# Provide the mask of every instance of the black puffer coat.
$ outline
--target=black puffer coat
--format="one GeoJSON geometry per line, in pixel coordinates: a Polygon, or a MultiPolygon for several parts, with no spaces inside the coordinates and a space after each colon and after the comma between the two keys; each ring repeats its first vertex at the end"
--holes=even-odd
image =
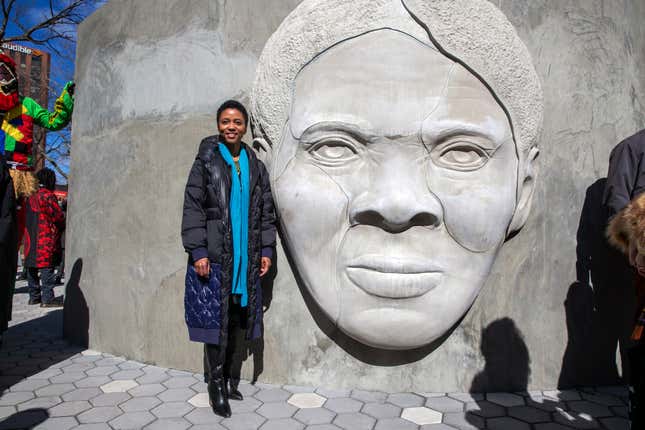
{"type": "MultiPolygon", "coordinates": [[[[219,344],[221,339],[228,339],[228,312],[231,289],[233,247],[229,205],[231,185],[231,171],[218,150],[218,136],[211,136],[202,141],[199,152],[190,172],[185,192],[182,225],[182,237],[183,245],[189,257],[186,281],[185,316],[191,340],[212,344],[219,344]],[[212,270],[210,282],[204,282],[195,276],[192,266],[195,261],[205,257],[209,258],[212,270]]],[[[264,165],[247,145],[243,144],[249,159],[250,182],[249,236],[248,305],[247,338],[254,339],[260,335],[262,319],[262,293],[259,274],[262,256],[272,257],[276,239],[275,214],[268,174],[264,165]]]]}
{"type": "Polygon", "coordinates": [[[17,261],[17,234],[16,205],[14,190],[12,180],[5,162],[4,156],[0,153],[0,334],[7,329],[8,323],[11,319],[12,307],[12,299],[14,291],[16,267],[17,261]]]}

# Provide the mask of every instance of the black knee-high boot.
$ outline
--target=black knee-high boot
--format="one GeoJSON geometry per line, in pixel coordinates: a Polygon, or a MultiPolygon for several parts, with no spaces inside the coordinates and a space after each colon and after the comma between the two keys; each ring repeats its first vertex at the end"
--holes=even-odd
{"type": "Polygon", "coordinates": [[[229,404],[223,372],[224,368],[225,352],[226,347],[209,344],[204,345],[205,362],[208,366],[208,390],[209,398],[213,412],[220,416],[227,417],[231,417],[231,409],[229,404]]]}

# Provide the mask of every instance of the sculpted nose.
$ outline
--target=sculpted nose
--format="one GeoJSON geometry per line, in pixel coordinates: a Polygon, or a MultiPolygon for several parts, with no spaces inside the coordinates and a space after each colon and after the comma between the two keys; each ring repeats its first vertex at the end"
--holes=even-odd
{"type": "Polygon", "coordinates": [[[353,200],[350,210],[350,221],[352,225],[362,224],[375,226],[392,233],[399,233],[416,226],[437,227],[443,222],[443,209],[440,203],[428,188],[423,177],[411,177],[410,172],[400,173],[399,178],[388,175],[373,185],[372,189],[365,191],[353,200]],[[405,176],[405,180],[401,180],[401,176],[405,176]]]}

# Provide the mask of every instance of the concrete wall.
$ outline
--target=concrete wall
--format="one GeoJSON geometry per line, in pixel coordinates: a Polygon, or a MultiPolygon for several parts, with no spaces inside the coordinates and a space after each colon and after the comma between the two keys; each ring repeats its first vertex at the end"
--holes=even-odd
{"type": "MultiPolygon", "coordinates": [[[[592,265],[596,298],[587,284],[577,282],[586,270],[575,270],[594,247],[602,222],[593,208],[606,172],[609,152],[616,143],[645,126],[645,28],[645,3],[639,0],[495,0],[495,4],[507,14],[531,52],[545,92],[545,124],[541,143],[540,172],[533,212],[525,229],[505,245],[489,280],[470,312],[448,339],[436,348],[398,354],[362,349],[331,328],[316,323],[291,272],[283,251],[279,252],[271,305],[266,315],[264,343],[251,346],[256,357],[247,361],[245,373],[267,382],[390,390],[445,391],[477,389],[549,389],[558,385],[616,383],[620,365],[615,361],[616,337],[626,331],[627,322],[621,320],[631,296],[629,290],[601,277],[607,270],[601,265],[592,265]],[[586,241],[575,240],[581,221],[586,241]]],[[[151,363],[183,369],[200,370],[200,345],[189,344],[183,320],[183,278],[186,262],[179,235],[183,187],[200,138],[215,131],[215,108],[226,98],[236,97],[247,103],[257,59],[266,40],[299,0],[112,0],[80,26],[77,65],[77,103],[74,123],[67,259],[69,267],[82,258],[81,292],[66,310],[67,331],[75,340],[87,336],[91,348],[151,363]],[[89,326],[73,326],[74,316],[88,314],[89,326]]]]}

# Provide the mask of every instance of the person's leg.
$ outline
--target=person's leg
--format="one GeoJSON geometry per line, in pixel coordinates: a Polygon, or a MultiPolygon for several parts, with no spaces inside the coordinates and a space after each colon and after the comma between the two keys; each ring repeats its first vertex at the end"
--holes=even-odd
{"type": "Polygon", "coordinates": [[[54,289],[56,278],[55,271],[53,267],[48,267],[40,270],[41,285],[42,297],[42,305],[55,305],[59,306],[63,303],[55,302],[54,297],[54,289]]]}
{"type": "Polygon", "coordinates": [[[243,340],[239,338],[242,334],[242,320],[245,316],[244,310],[240,305],[235,303],[231,300],[229,307],[230,316],[228,329],[229,331],[224,370],[224,375],[227,392],[229,398],[235,400],[243,400],[243,396],[238,389],[240,378],[240,367],[236,361],[240,361],[240,349],[243,345],[243,340]]]}
{"type": "Polygon", "coordinates": [[[41,296],[40,281],[39,276],[38,269],[34,267],[26,267],[28,284],[29,298],[29,304],[41,304],[41,296]]]}
{"type": "Polygon", "coordinates": [[[227,417],[231,416],[231,411],[226,393],[223,372],[225,356],[226,344],[222,345],[205,344],[205,360],[207,364],[209,376],[208,385],[208,390],[209,398],[213,412],[220,416],[227,417]]]}

